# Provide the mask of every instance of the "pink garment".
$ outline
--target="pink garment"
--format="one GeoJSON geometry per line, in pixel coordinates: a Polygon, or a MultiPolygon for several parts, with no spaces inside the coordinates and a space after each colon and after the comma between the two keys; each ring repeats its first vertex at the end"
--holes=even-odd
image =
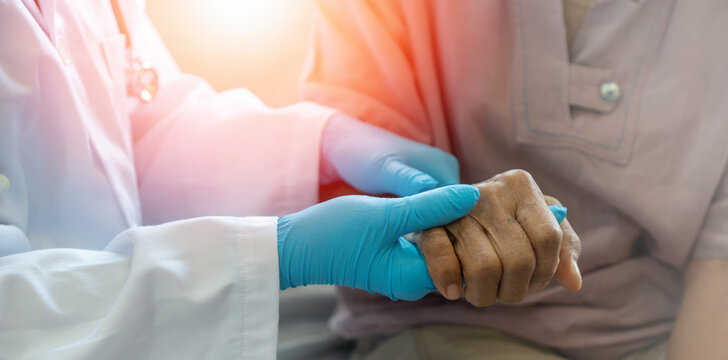
{"type": "Polygon", "coordinates": [[[607,0],[594,3],[587,15],[568,55],[561,0],[513,1],[333,1],[321,1],[316,27],[315,48],[304,88],[304,96],[406,136],[454,152],[461,162],[462,182],[479,182],[507,169],[522,168],[532,173],[544,192],[560,199],[569,209],[568,217],[584,243],[579,263],[585,277],[582,291],[572,294],[554,285],[516,305],[499,304],[481,309],[433,295],[417,302],[392,302],[380,296],[342,289],[342,304],[332,321],[334,328],[348,337],[390,333],[415,324],[440,322],[465,324],[498,329],[547,346],[576,359],[612,359],[669,337],[681,296],[681,278],[684,267],[692,257],[728,258],[728,50],[728,3],[722,0],[684,2],[661,0],[607,0]],[[607,82],[616,82],[622,93],[615,103],[604,100],[600,88],[607,82]]]}

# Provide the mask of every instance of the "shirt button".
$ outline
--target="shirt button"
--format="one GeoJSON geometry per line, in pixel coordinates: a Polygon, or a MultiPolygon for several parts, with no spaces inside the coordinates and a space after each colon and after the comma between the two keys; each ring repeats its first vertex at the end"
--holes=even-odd
{"type": "Polygon", "coordinates": [[[68,65],[69,63],[69,50],[68,45],[64,37],[60,36],[56,36],[56,48],[62,61],[64,65],[68,65]]]}
{"type": "Polygon", "coordinates": [[[10,187],[10,181],[7,176],[1,173],[0,174],[0,194],[1,194],[7,191],[10,187]]]}
{"type": "Polygon", "coordinates": [[[620,88],[618,84],[614,82],[604,82],[600,87],[600,92],[601,98],[605,101],[610,103],[614,103],[618,101],[621,97],[621,92],[620,88]]]}

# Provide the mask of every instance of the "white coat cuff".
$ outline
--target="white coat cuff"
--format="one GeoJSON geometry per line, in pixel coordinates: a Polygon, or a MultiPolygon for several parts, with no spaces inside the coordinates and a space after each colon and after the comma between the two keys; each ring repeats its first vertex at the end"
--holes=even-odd
{"type": "Polygon", "coordinates": [[[276,353],[279,298],[279,272],[277,242],[277,217],[247,217],[239,219],[241,233],[239,237],[238,247],[240,256],[240,278],[243,291],[241,297],[240,309],[243,321],[241,331],[241,349],[242,359],[274,359],[276,353]]]}
{"type": "Polygon", "coordinates": [[[323,131],[329,119],[340,111],[307,102],[302,102],[288,108],[292,110],[299,117],[298,121],[291,122],[293,127],[289,161],[283,162],[288,169],[283,173],[288,174],[284,187],[284,198],[289,204],[283,208],[288,209],[302,210],[319,202],[320,168],[320,154],[323,131]]]}

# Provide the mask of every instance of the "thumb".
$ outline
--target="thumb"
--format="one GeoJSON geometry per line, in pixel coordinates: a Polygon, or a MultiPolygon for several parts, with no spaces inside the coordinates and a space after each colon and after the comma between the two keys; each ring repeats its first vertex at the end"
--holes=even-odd
{"type": "Polygon", "coordinates": [[[407,196],[416,194],[437,187],[438,181],[431,176],[421,171],[407,165],[399,160],[393,159],[385,163],[380,170],[378,187],[382,192],[393,194],[399,196],[407,196]]]}
{"type": "Polygon", "coordinates": [[[399,236],[413,232],[447,224],[467,214],[475,205],[479,198],[479,190],[471,185],[453,185],[432,190],[408,197],[394,199],[390,199],[389,224],[393,225],[387,228],[394,232],[388,235],[399,236]]]}
{"type": "Polygon", "coordinates": [[[429,273],[423,254],[415,244],[401,237],[400,237],[397,244],[392,251],[389,266],[389,278],[390,282],[388,296],[394,300],[405,300],[412,301],[420,299],[436,288],[429,273]]]}
{"type": "Polygon", "coordinates": [[[577,263],[578,258],[581,251],[581,241],[566,218],[561,223],[563,235],[559,258],[559,263],[556,270],[555,277],[559,284],[564,288],[571,291],[576,291],[580,289],[582,285],[582,279],[581,272],[577,263]]]}

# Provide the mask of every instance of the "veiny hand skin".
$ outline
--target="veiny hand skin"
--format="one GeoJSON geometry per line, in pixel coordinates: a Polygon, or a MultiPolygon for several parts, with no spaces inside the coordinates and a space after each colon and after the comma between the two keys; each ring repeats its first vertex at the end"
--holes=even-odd
{"type": "Polygon", "coordinates": [[[481,307],[491,305],[497,300],[512,303],[521,301],[527,293],[543,290],[554,276],[565,289],[575,291],[581,289],[581,275],[576,262],[581,252],[581,242],[566,218],[560,225],[549,209],[548,205],[562,205],[558,200],[543,194],[530,174],[523,170],[510,170],[476,185],[480,192],[480,198],[474,209],[466,216],[445,226],[431,229],[423,234],[419,246],[426,260],[429,272],[437,289],[448,299],[455,300],[461,296],[464,282],[466,300],[475,306],[481,307]]]}

